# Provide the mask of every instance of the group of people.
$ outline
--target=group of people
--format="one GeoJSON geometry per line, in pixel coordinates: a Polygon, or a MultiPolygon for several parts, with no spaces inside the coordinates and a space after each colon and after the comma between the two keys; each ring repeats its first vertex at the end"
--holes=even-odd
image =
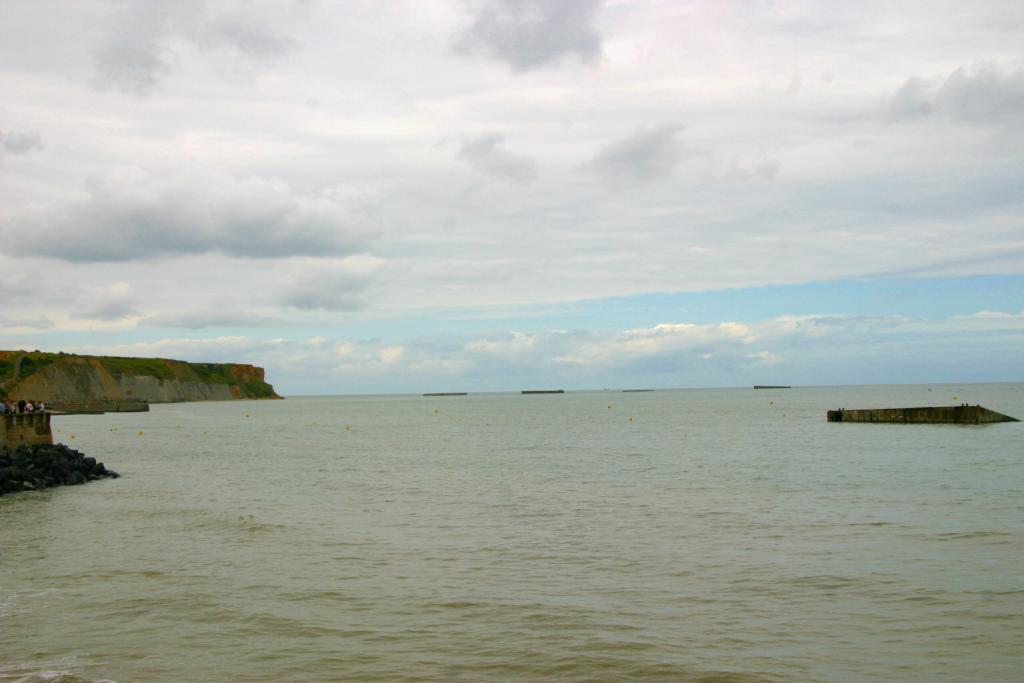
{"type": "Polygon", "coordinates": [[[0,401],[0,414],[20,414],[37,412],[41,412],[45,411],[45,404],[41,401],[35,401],[22,399],[17,401],[9,400],[0,401]]]}

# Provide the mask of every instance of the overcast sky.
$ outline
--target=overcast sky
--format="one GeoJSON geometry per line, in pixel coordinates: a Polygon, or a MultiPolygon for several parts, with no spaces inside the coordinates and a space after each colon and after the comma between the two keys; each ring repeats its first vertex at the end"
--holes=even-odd
{"type": "Polygon", "coordinates": [[[1024,380],[1024,2],[750,2],[658,0],[86,1],[0,0],[0,347],[259,363],[279,390],[290,394],[615,387],[741,386],[756,383],[966,382],[1024,380]]]}

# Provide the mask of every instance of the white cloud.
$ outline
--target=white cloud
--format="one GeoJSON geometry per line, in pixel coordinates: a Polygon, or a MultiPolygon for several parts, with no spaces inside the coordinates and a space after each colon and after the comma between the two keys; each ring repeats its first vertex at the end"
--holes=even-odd
{"type": "Polygon", "coordinates": [[[40,149],[43,147],[41,135],[35,131],[20,132],[6,131],[0,131],[0,147],[5,152],[14,155],[19,155],[26,154],[35,149],[40,149]]]}
{"type": "Polygon", "coordinates": [[[589,365],[613,366],[661,354],[696,351],[702,353],[709,347],[747,345],[757,340],[757,333],[749,326],[734,322],[724,322],[719,324],[662,323],[649,328],[629,329],[614,335],[596,337],[560,355],[555,359],[561,362],[589,365]]]}
{"type": "Polygon", "coordinates": [[[207,52],[226,49],[254,59],[276,58],[297,47],[299,42],[286,32],[292,7],[301,7],[301,3],[208,2],[204,0],[179,0],[169,3],[153,3],[142,0],[128,0],[112,18],[110,33],[95,52],[93,85],[100,90],[114,90],[141,97],[150,95],[189,57],[189,48],[207,52]]]}
{"type": "Polygon", "coordinates": [[[29,317],[24,318],[5,315],[0,315],[0,333],[11,334],[25,332],[35,332],[49,330],[54,327],[54,322],[47,317],[43,316],[29,317]]]}
{"type": "Polygon", "coordinates": [[[888,99],[889,115],[892,120],[907,120],[922,119],[932,115],[964,123],[983,125],[997,124],[1018,127],[1024,125],[1024,67],[1017,65],[1004,65],[988,62],[959,67],[943,79],[911,77],[888,99]]]}
{"type": "Polygon", "coordinates": [[[748,354],[746,358],[750,359],[752,365],[756,367],[768,367],[778,365],[782,363],[784,359],[779,355],[769,351],[760,351],[752,354],[748,354]]]}
{"type": "Polygon", "coordinates": [[[108,321],[115,321],[139,314],[138,299],[130,284],[123,282],[115,282],[80,294],[78,298],[78,304],[75,308],[76,317],[91,318],[108,321]]]}
{"type": "Polygon", "coordinates": [[[330,311],[354,311],[364,307],[366,292],[380,275],[382,264],[379,260],[367,257],[318,261],[304,259],[290,264],[288,273],[276,299],[284,305],[300,309],[318,309],[330,311]]]}
{"type": "Polygon", "coordinates": [[[467,162],[483,172],[517,182],[527,183],[533,181],[537,175],[537,164],[535,160],[527,156],[515,154],[504,148],[504,137],[499,134],[486,134],[463,143],[456,158],[467,162]]]}
{"type": "Polygon", "coordinates": [[[196,330],[213,327],[225,327],[256,328],[282,325],[287,323],[286,318],[250,311],[215,308],[191,310],[186,312],[147,316],[138,321],[140,326],[154,328],[182,328],[196,330]]]}
{"type": "Polygon", "coordinates": [[[65,348],[64,351],[98,355],[107,355],[168,358],[197,362],[245,362],[238,359],[251,357],[255,354],[280,347],[272,341],[262,341],[243,336],[222,336],[211,338],[171,338],[148,342],[136,342],[124,344],[88,344],[65,348]]]}
{"type": "Polygon", "coordinates": [[[592,25],[603,4],[603,0],[559,0],[555,3],[544,0],[477,0],[474,19],[455,43],[456,51],[467,55],[480,54],[505,63],[517,72],[524,72],[558,63],[572,55],[585,64],[592,64],[600,58],[602,53],[602,39],[592,25]]]}
{"type": "Polygon", "coordinates": [[[642,181],[649,181],[662,178],[670,174],[683,157],[683,152],[676,139],[676,135],[683,129],[683,125],[671,124],[648,129],[642,129],[631,135],[603,146],[586,166],[611,178],[623,178],[642,181]]]}
{"type": "Polygon", "coordinates": [[[1024,313],[1018,314],[1014,314],[997,311],[980,311],[970,316],[960,316],[959,319],[971,319],[973,318],[985,320],[1012,320],[1012,319],[1024,317],[1024,313]]]}
{"type": "Polygon", "coordinates": [[[468,342],[463,346],[464,350],[475,354],[479,353],[499,356],[505,358],[520,357],[534,350],[537,345],[537,337],[513,331],[507,333],[495,334],[468,342]]]}

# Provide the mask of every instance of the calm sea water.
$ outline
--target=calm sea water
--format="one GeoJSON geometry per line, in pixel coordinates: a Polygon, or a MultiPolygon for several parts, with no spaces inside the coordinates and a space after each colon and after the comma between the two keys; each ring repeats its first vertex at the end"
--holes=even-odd
{"type": "Polygon", "coordinates": [[[55,417],[55,436],[123,473],[121,479],[0,498],[0,681],[703,681],[1021,681],[1024,669],[1024,422],[977,427],[828,424],[825,409],[973,403],[1024,418],[1024,384],[989,385],[702,390],[526,396],[293,398],[285,401],[160,405],[147,414],[55,417]]]}

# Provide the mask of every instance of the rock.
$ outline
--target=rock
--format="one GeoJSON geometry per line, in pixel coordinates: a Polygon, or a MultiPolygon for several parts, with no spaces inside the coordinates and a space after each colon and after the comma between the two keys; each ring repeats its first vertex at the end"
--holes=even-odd
{"type": "Polygon", "coordinates": [[[40,444],[31,446],[20,445],[16,448],[0,448],[0,495],[22,491],[36,490],[61,485],[74,485],[101,478],[117,478],[118,474],[110,470],[94,458],[85,456],[80,452],[61,444],[40,444]]]}

